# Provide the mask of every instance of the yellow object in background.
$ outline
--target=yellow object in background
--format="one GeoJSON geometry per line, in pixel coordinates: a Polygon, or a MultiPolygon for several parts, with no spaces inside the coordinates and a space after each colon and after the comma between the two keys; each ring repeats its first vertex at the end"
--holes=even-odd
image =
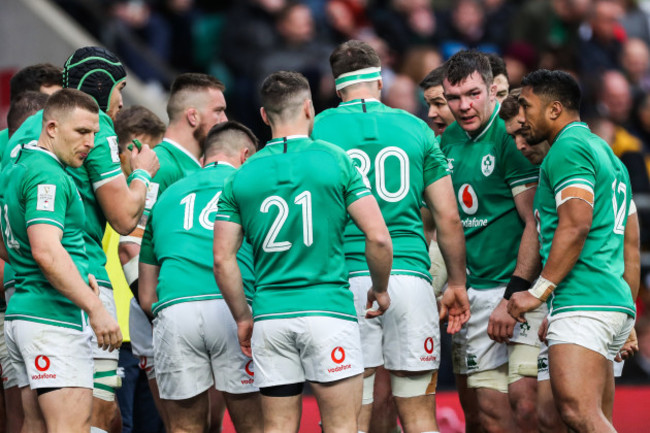
{"type": "Polygon", "coordinates": [[[102,242],[104,251],[107,257],[106,269],[113,288],[114,297],[116,304],[118,322],[122,333],[124,342],[130,342],[129,327],[129,307],[130,301],[133,296],[131,291],[126,281],[118,255],[118,248],[120,235],[113,230],[111,226],[107,224],[105,234],[102,242]]]}

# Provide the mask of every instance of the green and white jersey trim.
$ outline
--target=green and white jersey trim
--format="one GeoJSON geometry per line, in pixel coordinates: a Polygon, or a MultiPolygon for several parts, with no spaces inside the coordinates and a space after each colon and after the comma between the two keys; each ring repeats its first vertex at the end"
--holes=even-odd
{"type": "Polygon", "coordinates": [[[47,218],[33,218],[33,219],[26,221],[26,226],[30,226],[36,224],[48,224],[56,226],[62,228],[60,229],[64,229],[64,226],[59,222],[55,220],[47,218]]]}
{"type": "Polygon", "coordinates": [[[102,180],[93,183],[93,190],[95,191],[104,185],[110,182],[116,178],[124,175],[120,167],[105,173],[101,173],[102,180]]]}
{"type": "MultiPolygon", "coordinates": [[[[588,305],[573,305],[569,306],[554,308],[549,309],[549,315],[553,315],[566,312],[577,311],[594,311],[617,312],[621,312],[629,315],[635,318],[636,314],[635,309],[619,306],[588,305]]],[[[550,304],[552,307],[552,302],[550,304]]]]}
{"type": "Polygon", "coordinates": [[[528,183],[537,183],[539,179],[539,176],[535,176],[531,177],[515,180],[509,183],[509,187],[513,188],[517,186],[524,185],[528,183]]]}
{"type": "Polygon", "coordinates": [[[83,330],[85,321],[85,314],[81,310],[81,324],[77,323],[62,321],[24,314],[5,314],[5,320],[23,320],[45,324],[49,325],[69,328],[79,330],[83,330]]]}
{"type": "Polygon", "coordinates": [[[222,294],[210,294],[208,295],[204,295],[190,296],[172,299],[166,302],[156,304],[152,311],[153,315],[157,316],[158,312],[165,308],[176,304],[188,302],[206,301],[216,299],[223,299],[222,294]]]}
{"type": "Polygon", "coordinates": [[[464,131],[466,135],[470,140],[475,142],[480,140],[490,129],[492,125],[497,118],[501,107],[499,103],[497,102],[495,110],[493,112],[491,117],[489,121],[484,127],[480,134],[476,135],[478,136],[473,137],[466,131],[464,131]]]}
{"type": "Polygon", "coordinates": [[[350,315],[331,311],[319,310],[309,310],[307,311],[300,311],[280,313],[273,313],[257,315],[253,317],[255,321],[261,320],[280,319],[284,319],[297,317],[312,316],[325,316],[338,318],[351,321],[357,321],[357,317],[354,315],[350,315]]]}
{"type": "MultiPolygon", "coordinates": [[[[418,277],[422,278],[426,280],[430,283],[433,281],[431,275],[420,272],[414,270],[402,269],[391,269],[390,275],[406,275],[418,277]]],[[[349,271],[349,277],[368,276],[370,275],[369,270],[360,270],[356,271],[349,271]]]]}
{"type": "Polygon", "coordinates": [[[177,142],[173,140],[168,138],[165,138],[162,140],[170,144],[174,147],[179,151],[184,154],[190,159],[195,162],[198,167],[201,168],[202,166],[198,159],[186,149],[177,142]]]}
{"type": "Polygon", "coordinates": [[[295,139],[310,138],[306,135],[290,135],[292,136],[281,137],[272,139],[267,142],[266,145],[274,145],[282,143],[285,144],[290,140],[295,139]]]}

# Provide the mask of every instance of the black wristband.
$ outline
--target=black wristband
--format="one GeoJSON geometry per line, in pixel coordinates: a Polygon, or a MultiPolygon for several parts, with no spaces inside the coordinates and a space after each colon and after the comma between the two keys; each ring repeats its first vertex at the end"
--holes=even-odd
{"type": "Polygon", "coordinates": [[[506,288],[504,295],[504,299],[509,300],[514,293],[528,290],[532,285],[532,283],[520,277],[516,276],[512,276],[506,288]]]}

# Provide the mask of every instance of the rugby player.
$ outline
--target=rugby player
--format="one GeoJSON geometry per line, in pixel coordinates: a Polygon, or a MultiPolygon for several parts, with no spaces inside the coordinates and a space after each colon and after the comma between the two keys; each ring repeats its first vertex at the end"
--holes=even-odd
{"type": "Polygon", "coordinates": [[[522,134],[528,142],[550,141],[551,148],[541,167],[539,188],[535,198],[535,216],[539,220],[541,251],[544,266],[540,276],[530,290],[514,294],[508,305],[508,312],[520,322],[525,320],[524,314],[549,300],[550,315],[547,332],[549,371],[555,403],[565,424],[576,432],[599,431],[615,431],[607,415],[613,402],[614,383],[612,363],[627,340],[634,323],[635,312],[633,287],[625,280],[625,264],[624,243],[632,196],[627,170],[604,141],[592,133],[579,117],[581,92],[577,83],[567,72],[540,70],[525,76],[519,101],[521,108],[518,120],[522,125],[522,134]]]}
{"type": "MultiPolygon", "coordinates": [[[[93,97],[100,107],[100,130],[95,136],[94,146],[80,167],[66,169],[74,180],[81,195],[86,215],[84,237],[89,263],[89,272],[95,276],[99,285],[102,302],[115,318],[115,303],[109,278],[105,269],[106,257],[102,247],[102,240],[107,220],[118,233],[126,234],[134,229],[144,209],[147,186],[159,167],[158,158],[146,144],[141,150],[134,149],[131,160],[134,171],[128,180],[138,179],[129,186],[121,170],[117,139],[113,127],[113,119],[122,107],[121,91],[126,84],[126,72],[118,58],[108,50],[98,47],[85,47],[77,50],[69,57],[64,66],[63,77],[64,88],[74,88],[82,91],[93,97]]],[[[118,351],[111,352],[94,347],[95,382],[92,425],[95,432],[108,431],[118,411],[115,401],[115,388],[121,384],[117,373],[118,351]]],[[[17,155],[24,144],[38,138],[41,132],[43,111],[40,111],[27,119],[11,138],[3,157],[3,165],[17,155]]]]}
{"type": "Polygon", "coordinates": [[[120,240],[120,254],[126,279],[134,294],[130,307],[129,315],[131,343],[134,355],[140,357],[142,366],[147,373],[156,404],[166,425],[168,421],[159,400],[159,392],[156,381],[151,324],[138,303],[138,257],[142,238],[150,211],[157,199],[170,185],[202,167],[199,160],[202,156],[205,139],[211,127],[218,123],[227,121],[225,99],[223,93],[225,86],[217,79],[206,74],[186,73],[177,76],[172,85],[166,111],[170,120],[161,143],[155,146],[154,150],[160,161],[160,170],[154,177],[148,188],[145,210],[136,230],[120,240]]]}
{"type": "Polygon", "coordinates": [[[420,210],[424,198],[436,224],[439,243],[449,271],[448,290],[442,302],[442,318],[450,310],[449,330],[455,333],[467,319],[469,307],[465,286],[466,279],[464,238],[447,165],[433,133],[426,123],[405,111],[388,107],[379,101],[382,86],[379,57],[371,46],[364,42],[352,40],[338,46],[330,56],[330,62],[341,104],[336,108],[324,111],[317,116],[311,137],[334,143],[344,149],[368,178],[393,240],[393,265],[388,289],[392,302],[391,309],[379,318],[365,319],[365,294],[371,285],[369,266],[364,257],[364,235],[351,220],[347,226],[345,239],[346,261],[360,327],[365,371],[363,405],[359,421],[359,431],[368,431],[372,409],[375,369],[382,364],[390,372],[391,386],[402,426],[406,432],[430,432],[438,430],[435,414],[435,393],[440,355],[440,334],[436,298],[431,288],[430,263],[420,210]]]}
{"type": "MultiPolygon", "coordinates": [[[[467,243],[467,267],[471,318],[461,332],[453,336],[452,354],[460,397],[467,421],[467,431],[476,431],[481,426],[486,432],[510,432],[520,428],[526,430],[535,429],[535,404],[529,404],[535,393],[526,386],[528,381],[521,376],[535,376],[537,363],[536,332],[523,332],[513,335],[514,323],[506,311],[506,299],[513,291],[528,289],[539,268],[539,254],[532,204],[539,171],[518,152],[498,115],[499,105],[495,97],[496,87],[493,83],[489,59],[477,51],[461,51],[448,60],[443,84],[447,101],[456,121],[446,129],[441,138],[441,150],[445,153],[452,171],[452,179],[467,243]],[[519,339],[532,345],[513,345],[510,355],[505,343],[519,339]],[[510,406],[510,401],[516,402],[516,425],[510,406]],[[509,401],[508,393],[514,395],[509,401]]],[[[540,312],[537,327],[544,318],[540,312]]]]}
{"type": "Polygon", "coordinates": [[[281,71],[272,74],[265,79],[261,88],[262,118],[271,127],[272,139],[228,179],[219,201],[214,230],[214,266],[217,283],[237,323],[240,344],[245,354],[254,356],[255,381],[261,392],[265,432],[298,431],[300,421],[302,384],[308,380],[318,402],[324,431],[357,432],[357,418],[361,407],[363,360],[353,295],[349,288],[343,248],[343,234],[349,214],[364,234],[366,258],[372,282],[366,286],[366,316],[379,316],[389,308],[390,300],[387,289],[392,260],[392,246],[389,233],[364,175],[356,168],[343,150],[327,142],[310,139],[315,116],[309,84],[300,73],[281,71]],[[252,316],[242,288],[242,280],[236,257],[244,235],[253,245],[256,283],[252,316]]]}
{"type": "Polygon", "coordinates": [[[99,107],[91,97],[80,91],[64,89],[51,96],[42,112],[43,126],[38,142],[22,147],[15,163],[3,171],[1,179],[2,204],[3,259],[9,258],[15,273],[16,289],[7,310],[5,328],[7,343],[13,367],[17,370],[18,386],[29,401],[31,397],[28,385],[38,393],[38,408],[25,407],[25,419],[43,418],[49,432],[89,432],[93,401],[93,355],[91,326],[101,349],[112,351],[120,346],[122,338],[117,322],[102,304],[94,277],[89,277],[90,262],[85,249],[84,233],[87,219],[81,197],[73,180],[66,171],[66,167],[80,168],[93,148],[95,135],[100,130],[99,107]]]}
{"type": "Polygon", "coordinates": [[[423,91],[425,100],[428,106],[428,117],[431,123],[431,127],[437,136],[441,136],[447,127],[456,120],[450,110],[444,95],[443,81],[445,72],[444,73],[444,65],[431,71],[422,81],[419,85],[423,91]]]}
{"type": "MultiPolygon", "coordinates": [[[[139,282],[140,302],[145,312],[154,316],[154,354],[157,380],[163,407],[168,418],[170,432],[204,432],[208,429],[208,389],[214,386],[224,393],[230,416],[237,432],[263,432],[259,391],[254,384],[254,369],[252,360],[241,352],[237,338],[237,326],[214,281],[212,254],[204,254],[211,249],[213,239],[214,216],[225,179],[245,162],[257,149],[257,139],[248,128],[236,122],[225,122],[213,127],[206,138],[204,148],[204,168],[180,180],[166,190],[152,210],[142,243],[139,266],[139,282]]],[[[245,242],[237,255],[242,274],[247,301],[251,301],[254,289],[253,260],[251,245],[245,242]]]]}

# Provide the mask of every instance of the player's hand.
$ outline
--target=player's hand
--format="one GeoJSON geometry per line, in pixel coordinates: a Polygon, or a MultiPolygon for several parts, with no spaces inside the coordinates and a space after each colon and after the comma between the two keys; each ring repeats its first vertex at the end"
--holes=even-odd
{"type": "Polygon", "coordinates": [[[88,277],[89,285],[93,291],[98,297],[100,296],[100,292],[98,284],[96,279],[93,274],[88,274],[88,277]]]}
{"type": "Polygon", "coordinates": [[[535,297],[527,291],[514,293],[508,302],[507,309],[508,313],[516,320],[521,323],[527,322],[524,316],[525,313],[533,310],[540,306],[543,302],[535,297]]]}
{"type": "Polygon", "coordinates": [[[89,312],[89,318],[90,324],[97,338],[98,347],[104,350],[108,349],[110,353],[121,346],[123,337],[117,322],[100,302],[99,306],[89,312]]]}
{"type": "Polygon", "coordinates": [[[252,317],[244,320],[237,323],[237,332],[238,338],[242,352],[251,359],[252,357],[251,341],[253,329],[253,322],[252,317]]]}
{"type": "Polygon", "coordinates": [[[447,333],[452,334],[458,332],[465,323],[469,320],[470,314],[470,307],[466,289],[465,286],[457,286],[453,287],[450,285],[444,293],[440,302],[440,322],[447,318],[448,322],[447,333]]]}
{"type": "Polygon", "coordinates": [[[133,172],[137,169],[142,169],[148,172],[152,178],[154,177],[160,167],[158,158],[155,152],[147,145],[143,144],[141,150],[138,150],[136,146],[134,146],[131,154],[131,165],[133,172]]]}
{"type": "Polygon", "coordinates": [[[381,292],[382,293],[375,292],[373,288],[369,289],[367,297],[366,312],[365,318],[370,319],[381,315],[389,308],[390,304],[390,297],[387,291],[381,292]],[[374,301],[378,303],[378,309],[372,309],[374,301]]]}
{"type": "Polygon", "coordinates": [[[487,331],[490,338],[495,341],[501,343],[508,343],[513,336],[514,328],[517,322],[507,313],[507,305],[508,301],[506,299],[502,299],[490,316],[489,320],[488,329],[487,331]]]}
{"type": "Polygon", "coordinates": [[[545,317],[541,324],[539,329],[538,331],[538,335],[539,341],[544,343],[548,345],[547,339],[548,325],[548,317],[545,317]]]}
{"type": "Polygon", "coordinates": [[[617,355],[615,359],[616,362],[620,362],[633,356],[639,350],[637,337],[636,332],[633,327],[626,341],[621,349],[617,355]]]}

